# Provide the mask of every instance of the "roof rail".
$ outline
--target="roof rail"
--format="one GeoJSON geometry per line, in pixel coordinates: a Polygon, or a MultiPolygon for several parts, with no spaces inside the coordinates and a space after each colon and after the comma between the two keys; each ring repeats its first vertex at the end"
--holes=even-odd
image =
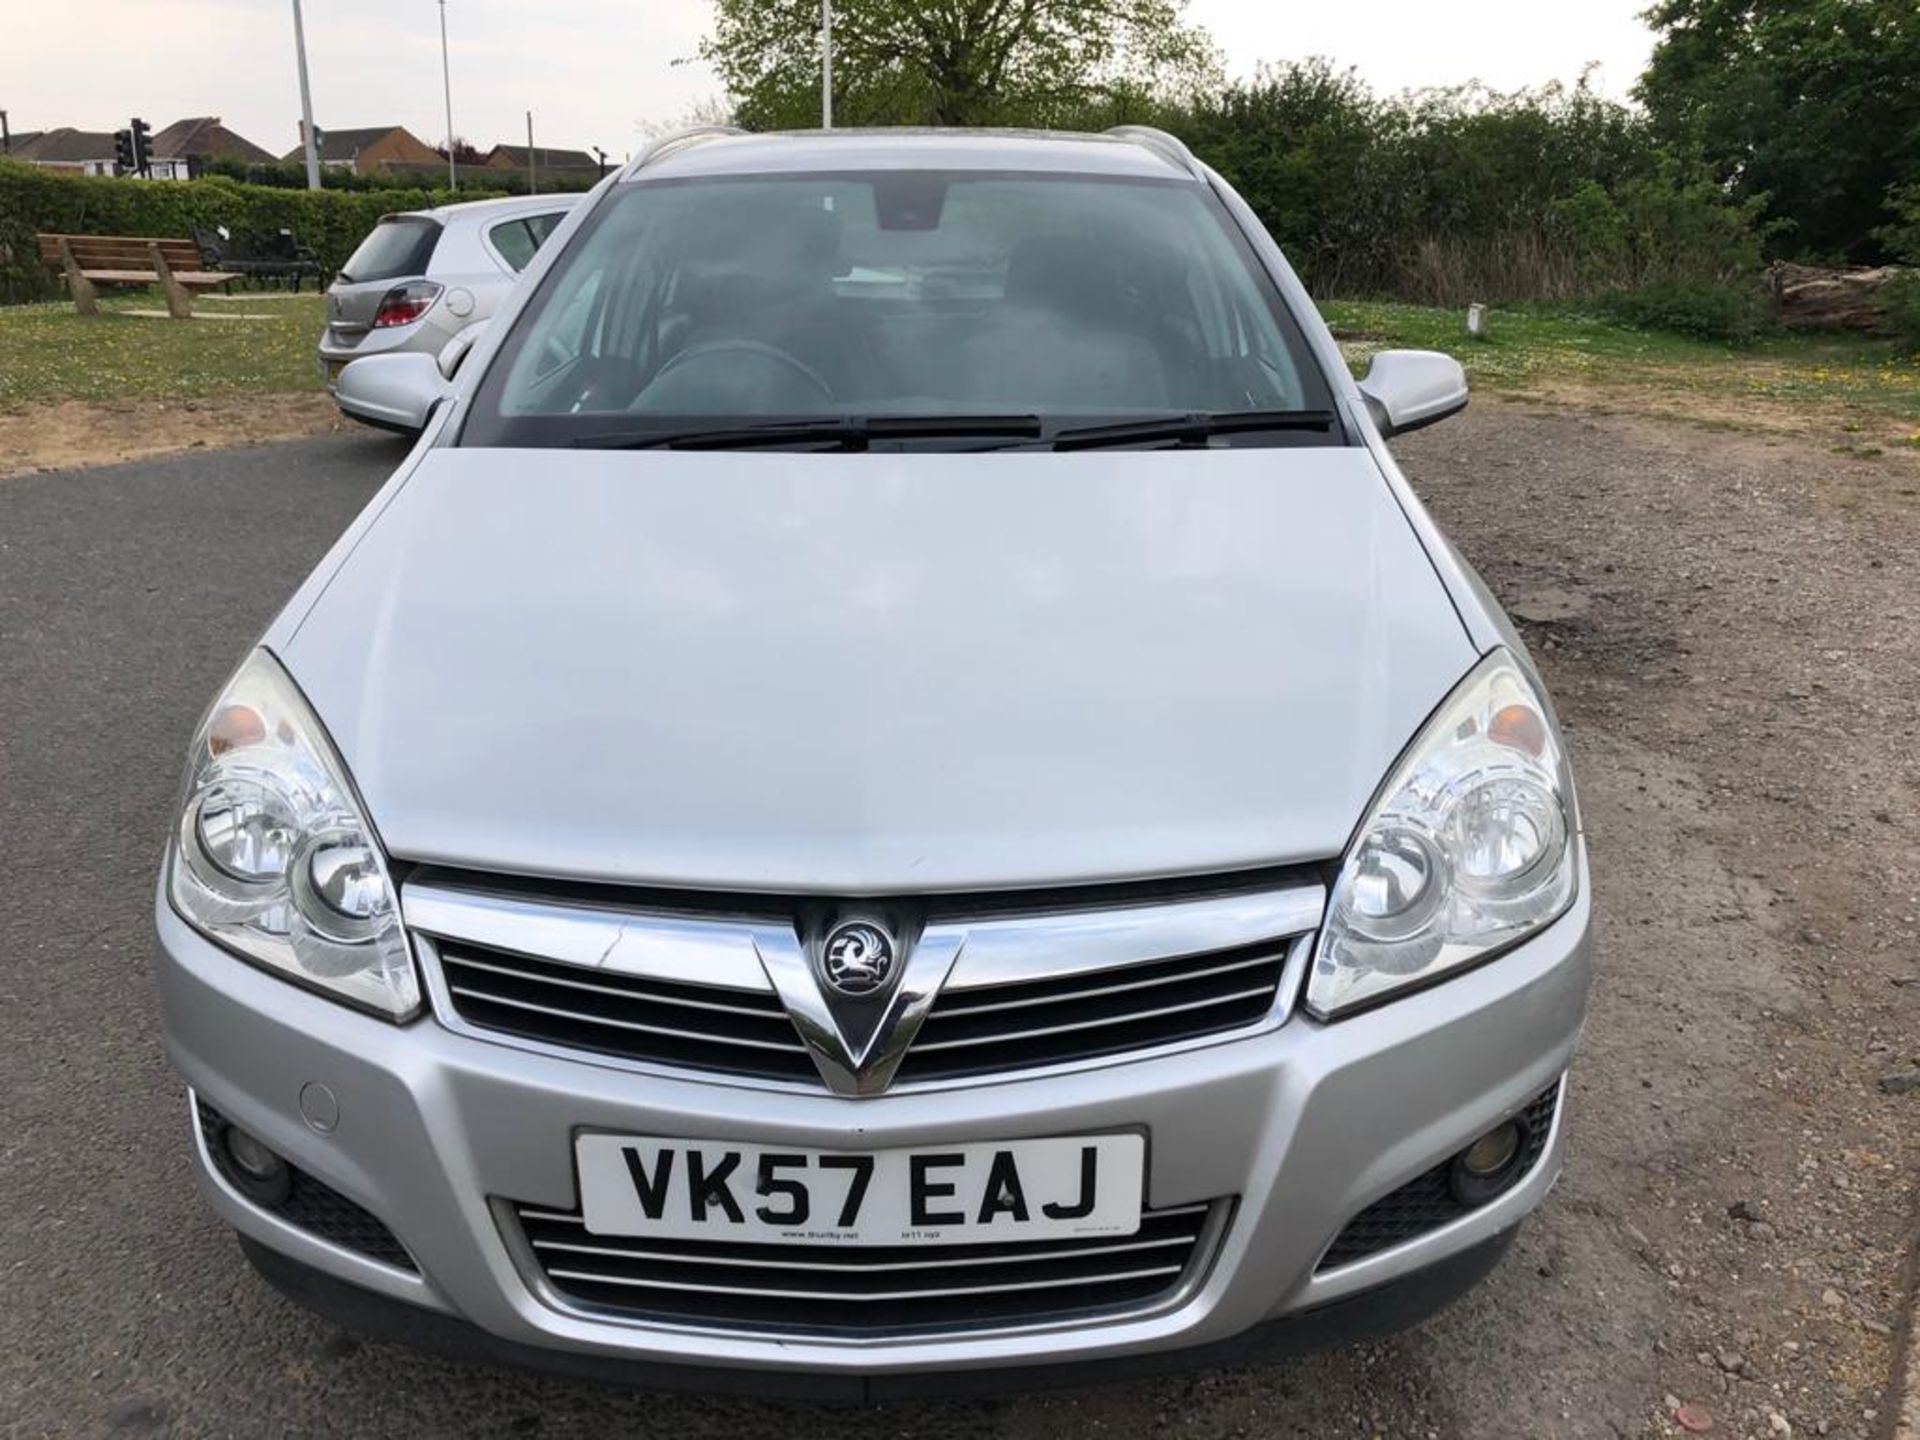
{"type": "Polygon", "coordinates": [[[630,161],[621,175],[622,181],[632,179],[645,167],[673,152],[704,140],[730,136],[744,135],[750,133],[737,125],[710,124],[691,127],[670,133],[653,141],[630,161]]]}
{"type": "Polygon", "coordinates": [[[1159,128],[1141,125],[1122,125],[1109,128],[1105,134],[1113,138],[1143,146],[1182,168],[1197,179],[1206,179],[1204,168],[1185,143],[1172,134],[1159,128]]]}

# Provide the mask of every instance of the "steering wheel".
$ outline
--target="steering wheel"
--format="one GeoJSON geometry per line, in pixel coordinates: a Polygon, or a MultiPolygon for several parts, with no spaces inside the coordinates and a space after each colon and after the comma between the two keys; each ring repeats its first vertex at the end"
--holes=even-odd
{"type": "Polygon", "coordinates": [[[692,345],[678,353],[659,370],[629,408],[638,408],[641,400],[676,371],[690,364],[732,356],[750,356],[772,361],[801,378],[826,402],[835,399],[832,387],[816,370],[786,351],[766,342],[743,338],[719,338],[692,345]]]}

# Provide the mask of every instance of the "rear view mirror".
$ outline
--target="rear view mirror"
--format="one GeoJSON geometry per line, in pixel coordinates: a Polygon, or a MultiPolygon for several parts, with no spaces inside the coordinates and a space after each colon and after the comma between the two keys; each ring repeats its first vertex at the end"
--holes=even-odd
{"type": "Polygon", "coordinates": [[[434,356],[418,353],[366,356],[348,363],[336,382],[335,399],[343,413],[368,425],[416,435],[425,425],[436,404],[453,393],[434,356]]]}
{"type": "Polygon", "coordinates": [[[1430,425],[1459,412],[1468,404],[1468,387],[1464,369],[1456,359],[1437,351],[1387,350],[1375,354],[1359,387],[1382,437],[1388,438],[1430,425]]]}

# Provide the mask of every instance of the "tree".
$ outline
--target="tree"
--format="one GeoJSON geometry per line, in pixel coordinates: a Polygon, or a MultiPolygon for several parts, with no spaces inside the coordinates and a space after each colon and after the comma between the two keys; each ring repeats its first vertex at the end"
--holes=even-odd
{"type": "MultiPolygon", "coordinates": [[[[835,122],[851,125],[1061,125],[1135,108],[1143,96],[1188,95],[1218,76],[1218,64],[1210,38],[1184,21],[1184,0],[835,0],[835,122]]],[[[724,82],[742,123],[753,129],[817,125],[820,112],[819,0],[715,0],[715,23],[699,52],[724,82]]]]}
{"type": "MultiPolygon", "coordinates": [[[[486,154],[465,137],[456,135],[452,139],[453,156],[457,164],[466,165],[480,165],[485,163],[486,154]]],[[[444,159],[447,153],[447,146],[443,144],[433,147],[444,159]]]]}
{"type": "Polygon", "coordinates": [[[1874,232],[1888,217],[1882,203],[1894,185],[1920,177],[1920,7],[1911,0],[1660,0],[1643,17],[1662,35],[1636,91],[1664,141],[1698,153],[1741,195],[1770,194],[1772,215],[1791,222],[1785,243],[1803,256],[1870,260],[1882,257],[1874,232]]]}

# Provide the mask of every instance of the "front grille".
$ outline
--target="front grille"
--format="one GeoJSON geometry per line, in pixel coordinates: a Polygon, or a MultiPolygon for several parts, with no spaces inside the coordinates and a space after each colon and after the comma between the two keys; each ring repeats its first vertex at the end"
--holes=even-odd
{"type": "MultiPolygon", "coordinates": [[[[289,1165],[291,1180],[286,1199],[272,1209],[272,1213],[310,1234],[388,1265],[413,1272],[416,1268],[414,1261],[389,1228],[372,1213],[299,1168],[289,1165]]],[[[196,1095],[195,1104],[198,1123],[209,1157],[229,1182],[239,1186],[241,1182],[232,1174],[221,1135],[229,1123],[223,1115],[196,1095]]]]}
{"type": "MultiPolygon", "coordinates": [[[[1455,1198],[1449,1180],[1451,1157],[1364,1209],[1345,1226],[1316,1267],[1320,1272],[1353,1262],[1418,1237],[1455,1220],[1474,1209],[1455,1198]]],[[[1557,1108],[1559,1089],[1558,1081],[1529,1104],[1517,1117],[1525,1127],[1521,1160],[1515,1174],[1515,1185],[1532,1172],[1545,1152],[1557,1108]]]]}
{"type": "Polygon", "coordinates": [[[1257,1024],[1273,1011],[1287,954],[1284,941],[1161,962],[1093,971],[1065,977],[941,992],[897,1072],[898,1082],[927,1081],[1071,1063],[1192,1040],[1257,1024]]]}
{"type": "Polygon", "coordinates": [[[678,983],[534,959],[509,952],[441,942],[439,957],[452,1007],[462,1019],[474,1026],[580,1050],[677,1067],[769,1079],[818,1082],[818,1072],[774,993],[678,983]]]}
{"type": "Polygon", "coordinates": [[[998,1328],[1110,1313],[1137,1313],[1164,1304],[1201,1272],[1226,1217],[1225,1201],[1145,1211],[1133,1236],[931,1247],[849,1247],[598,1236],[587,1233],[580,1215],[521,1205],[511,1207],[542,1274],[557,1295],[583,1308],[635,1320],[738,1331],[866,1336],[998,1328]]]}
{"type": "Polygon", "coordinates": [[[950,957],[932,1004],[867,1047],[867,1075],[849,1078],[836,1027],[864,1033],[873,1013],[831,991],[817,970],[826,924],[840,907],[827,900],[706,897],[664,892],[558,892],[491,879],[483,885],[432,873],[411,880],[402,899],[439,1016],[456,1029],[669,1070],[847,1093],[958,1081],[1136,1056],[1282,1024],[1325,902],[1325,890],[1304,873],[1264,872],[1224,882],[1098,888],[1070,893],[877,902],[908,943],[900,957],[910,972],[922,956],[950,957]]]}

